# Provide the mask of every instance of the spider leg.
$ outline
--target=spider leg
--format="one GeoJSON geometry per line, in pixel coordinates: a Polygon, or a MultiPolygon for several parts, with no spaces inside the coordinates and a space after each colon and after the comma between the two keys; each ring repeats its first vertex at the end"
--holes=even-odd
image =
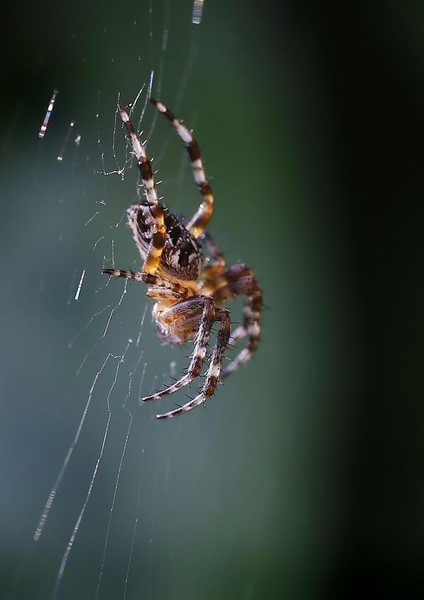
{"type": "MultiPolygon", "coordinates": [[[[206,356],[207,346],[213,324],[217,320],[217,316],[214,301],[207,297],[197,296],[175,303],[161,312],[160,307],[160,302],[158,302],[155,316],[159,326],[159,333],[165,341],[171,339],[175,342],[184,342],[195,335],[195,343],[187,373],[173,384],[158,392],[142,398],[139,403],[156,400],[171,394],[188,385],[199,376],[206,356]]],[[[150,295],[157,298],[163,297],[163,292],[159,289],[153,289],[150,295]]]]}
{"type": "Polygon", "coordinates": [[[210,256],[209,261],[203,268],[202,277],[205,281],[203,288],[208,294],[215,289],[214,281],[219,274],[225,269],[225,261],[223,253],[209,233],[205,232],[201,236],[201,241],[205,249],[210,256]],[[212,287],[208,286],[208,282],[212,282],[212,287]]]}
{"type": "Polygon", "coordinates": [[[211,295],[219,305],[241,294],[245,294],[245,302],[243,312],[243,323],[235,329],[230,338],[231,345],[248,335],[248,343],[228,365],[222,370],[221,377],[223,379],[235,371],[243,364],[249,361],[252,355],[256,350],[259,344],[260,336],[260,319],[263,302],[262,295],[262,289],[250,269],[243,264],[239,263],[229,268],[221,274],[218,280],[218,285],[221,284],[211,295]]]}
{"type": "Polygon", "coordinates": [[[128,214],[129,224],[133,232],[133,236],[136,243],[140,249],[140,235],[138,219],[139,213],[143,214],[144,221],[148,224],[149,217],[152,222],[152,237],[150,245],[143,253],[144,259],[143,272],[154,274],[157,270],[166,240],[166,228],[164,220],[164,211],[158,199],[151,163],[145,151],[144,145],[140,140],[127,112],[118,104],[118,111],[122,121],[126,127],[128,136],[132,149],[134,155],[137,159],[141,182],[145,192],[147,204],[140,204],[132,206],[128,210],[128,214]]]}
{"type": "Polygon", "coordinates": [[[213,205],[214,201],[212,189],[206,178],[205,171],[201,157],[199,145],[191,133],[173,113],[161,102],[151,98],[150,100],[154,105],[172,124],[178,134],[185,144],[192,166],[194,179],[202,196],[202,201],[197,211],[190,220],[186,227],[196,239],[202,234],[213,214],[213,205]]]}
{"type": "Polygon", "coordinates": [[[224,358],[224,354],[230,338],[231,326],[229,311],[225,309],[217,309],[215,318],[221,320],[221,325],[217,335],[217,341],[211,356],[210,364],[206,373],[204,384],[200,393],[195,398],[183,405],[171,411],[157,415],[157,419],[165,419],[174,417],[189,411],[204,403],[213,396],[219,382],[222,362],[224,358]]]}
{"type": "Polygon", "coordinates": [[[141,282],[148,284],[155,287],[148,288],[147,295],[155,299],[159,298],[158,292],[155,290],[159,289],[162,290],[160,295],[161,299],[165,299],[174,302],[178,302],[193,295],[193,292],[188,288],[175,282],[171,282],[159,276],[141,272],[135,272],[131,270],[125,270],[114,268],[102,269],[102,274],[107,274],[113,277],[119,277],[141,282]]]}

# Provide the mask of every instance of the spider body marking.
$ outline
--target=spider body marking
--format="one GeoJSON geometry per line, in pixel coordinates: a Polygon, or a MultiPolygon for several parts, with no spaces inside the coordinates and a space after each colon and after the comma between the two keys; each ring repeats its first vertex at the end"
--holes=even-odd
{"type": "Polygon", "coordinates": [[[262,289],[250,269],[241,262],[227,268],[223,254],[205,229],[212,216],[214,199],[211,187],[207,181],[198,143],[189,131],[164,104],[152,98],[151,102],[171,123],[186,147],[192,166],[194,179],[202,197],[202,202],[193,217],[185,224],[162,205],[158,198],[151,163],[126,111],[118,105],[118,112],[126,129],[132,152],[137,160],[145,198],[127,209],[128,222],[143,262],[141,269],[137,272],[113,268],[103,269],[104,274],[143,282],[148,285],[147,295],[155,301],[152,311],[153,318],[157,325],[157,335],[167,344],[179,344],[195,341],[187,373],[173,384],[154,394],[141,398],[140,402],[156,400],[169,395],[188,385],[201,374],[205,362],[209,361],[202,388],[195,398],[173,410],[156,416],[160,419],[170,418],[189,411],[207,401],[215,393],[219,380],[233,372],[249,360],[258,347],[260,336],[260,318],[262,306],[262,289]],[[245,296],[242,323],[232,333],[230,313],[224,304],[241,294],[245,296]],[[228,345],[233,344],[247,336],[247,344],[226,367],[222,367],[228,345]],[[207,350],[212,328],[218,322],[216,341],[208,358],[207,350]],[[205,260],[203,250],[208,254],[205,260]]]}

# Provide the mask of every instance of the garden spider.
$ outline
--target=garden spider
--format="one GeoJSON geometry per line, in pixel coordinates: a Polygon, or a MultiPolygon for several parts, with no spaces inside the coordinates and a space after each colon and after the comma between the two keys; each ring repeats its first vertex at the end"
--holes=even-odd
{"type": "Polygon", "coordinates": [[[172,124],[185,145],[191,162],[194,178],[203,199],[197,211],[187,224],[171,213],[158,199],[150,160],[145,151],[145,143],[141,142],[127,112],[118,104],[118,112],[126,129],[133,153],[137,160],[145,198],[127,209],[129,225],[143,261],[141,270],[136,272],[114,268],[103,269],[104,274],[143,282],[148,285],[147,295],[156,301],[151,312],[157,324],[157,335],[167,344],[180,344],[194,340],[194,347],[187,373],[170,386],[158,392],[140,399],[140,403],[159,399],[174,393],[200,376],[204,362],[209,361],[201,391],[195,398],[173,410],[157,415],[158,419],[170,418],[188,411],[204,403],[215,393],[219,380],[234,372],[239,366],[247,362],[258,347],[260,335],[260,315],[262,307],[262,290],[250,269],[241,263],[226,268],[223,254],[205,231],[207,225],[213,214],[213,197],[212,190],[206,178],[198,144],[190,132],[163,103],[151,98],[151,102],[172,124]],[[242,324],[231,333],[231,323],[229,310],[223,304],[241,294],[245,295],[242,324]],[[229,344],[234,344],[248,335],[248,343],[226,367],[222,368],[225,352],[229,344]],[[207,352],[211,331],[215,322],[219,323],[215,344],[208,357],[207,352]],[[204,259],[201,242],[208,256],[204,259]]]}

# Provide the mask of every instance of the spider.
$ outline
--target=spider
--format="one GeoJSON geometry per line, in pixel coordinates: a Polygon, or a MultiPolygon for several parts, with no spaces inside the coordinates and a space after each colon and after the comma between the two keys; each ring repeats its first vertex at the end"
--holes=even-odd
{"type": "Polygon", "coordinates": [[[260,336],[260,317],[262,306],[262,290],[251,270],[241,262],[227,268],[223,254],[205,230],[212,216],[214,199],[211,187],[207,181],[198,144],[190,132],[163,103],[151,98],[153,105],[169,120],[184,143],[190,159],[194,178],[202,197],[201,205],[187,223],[173,214],[161,202],[157,195],[151,163],[126,110],[118,104],[117,108],[139,167],[140,185],[144,190],[144,198],[127,209],[128,222],[143,262],[139,272],[114,268],[103,269],[103,274],[143,282],[148,285],[147,295],[156,301],[151,314],[157,325],[157,335],[165,343],[173,345],[194,341],[194,347],[186,374],[165,389],[140,399],[140,403],[156,400],[175,393],[200,376],[204,363],[209,361],[200,393],[195,398],[173,410],[157,415],[158,420],[177,416],[205,403],[215,392],[219,381],[233,372],[249,360],[258,347],[260,336]],[[241,294],[245,296],[242,323],[231,333],[230,311],[222,305],[241,294]],[[247,336],[247,344],[224,369],[222,365],[228,345],[233,344],[247,336]],[[215,344],[209,355],[207,351],[212,328],[215,323],[219,323],[215,344]]]}

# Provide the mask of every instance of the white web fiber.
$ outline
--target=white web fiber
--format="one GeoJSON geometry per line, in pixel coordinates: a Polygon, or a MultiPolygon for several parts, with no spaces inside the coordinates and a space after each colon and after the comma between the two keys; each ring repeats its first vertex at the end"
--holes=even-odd
{"type": "MultiPolygon", "coordinates": [[[[246,136],[253,137],[259,155],[266,155],[260,109],[256,79],[263,66],[244,74],[245,57],[258,39],[256,14],[251,15],[251,29],[243,21],[247,5],[171,0],[144,0],[119,6],[115,3],[76,3],[66,19],[54,3],[43,16],[35,6],[22,35],[30,50],[23,61],[16,52],[6,88],[8,101],[5,135],[1,138],[2,236],[5,275],[1,298],[4,372],[0,381],[3,413],[0,421],[4,483],[0,497],[5,581],[0,583],[0,596],[12,600],[106,600],[259,598],[278,544],[268,544],[270,506],[279,492],[272,469],[274,437],[265,428],[271,411],[260,409],[262,372],[252,364],[227,380],[207,404],[171,421],[157,421],[154,416],[186,402],[204,382],[203,376],[173,396],[139,406],[139,398],[158,391],[186,372],[193,346],[172,347],[161,344],[151,318],[152,303],[143,284],[101,274],[102,268],[140,269],[140,257],[127,224],[126,210],[138,198],[138,169],[117,111],[117,101],[127,110],[151,158],[159,196],[174,215],[191,218],[201,202],[186,149],[169,122],[147,101],[151,91],[194,131],[216,200],[210,232],[230,265],[240,260],[256,268],[258,247],[268,252],[254,200],[261,196],[270,179],[254,166],[246,136]],[[247,234],[255,230],[255,245],[247,234]]],[[[229,305],[234,328],[242,321],[242,298],[229,305]]],[[[262,203],[277,196],[266,192],[262,203]]],[[[268,254],[263,260],[274,271],[268,254]]]]}
{"type": "MultiPolygon", "coordinates": [[[[87,101],[81,116],[81,108],[68,117],[65,103],[67,90],[53,88],[37,134],[42,143],[40,158],[45,168],[37,167],[41,185],[49,179],[49,170],[55,169],[58,194],[56,216],[50,227],[59,226],[57,257],[63,267],[59,287],[69,276],[64,307],[68,306],[68,340],[59,351],[68,365],[60,373],[62,384],[57,393],[56,430],[58,435],[65,421],[66,428],[55,452],[56,475],[33,535],[35,560],[24,568],[29,569],[51,549],[51,559],[41,567],[40,597],[61,598],[72,592],[80,597],[81,583],[75,575],[86,559],[84,547],[94,530],[101,532],[91,544],[93,567],[84,583],[85,597],[107,598],[109,581],[112,572],[115,586],[122,591],[113,597],[130,597],[131,580],[138,578],[133,556],[139,546],[138,533],[143,484],[143,456],[151,434],[140,435],[140,416],[134,421],[139,398],[155,389],[176,372],[175,353],[165,350],[166,361],[159,369],[154,365],[161,350],[148,317],[151,306],[141,285],[129,286],[127,281],[110,281],[100,274],[101,268],[116,262],[137,269],[139,258],[126,225],[125,210],[136,196],[137,170],[127,150],[125,133],[114,113],[117,99],[130,107],[139,129],[147,125],[149,139],[154,135],[157,118],[148,100],[154,85],[155,94],[161,93],[167,56],[172,4],[166,0],[157,15],[152,3],[144,6],[143,19],[126,20],[129,32],[140,41],[139,54],[134,56],[129,48],[118,57],[110,48],[106,53],[114,70],[123,74],[113,82],[118,86],[101,89],[87,101]],[[122,522],[125,529],[125,551],[120,550],[120,568],[111,560],[122,541],[122,522]],[[123,500],[129,487],[136,491],[130,502],[123,500]],[[111,90],[115,96],[115,103],[111,102],[111,90]],[[69,256],[60,251],[65,246],[69,256]],[[120,516],[124,505],[126,517],[120,516]]],[[[193,66],[193,41],[187,45],[187,60],[180,65],[183,76],[175,90],[181,101],[193,66]]],[[[11,596],[18,596],[26,585],[19,569],[11,587],[11,596]]],[[[53,299],[50,280],[46,278],[40,284],[40,300],[44,290],[53,299]]],[[[113,27],[104,28],[105,37],[113,38],[113,27]]],[[[148,409],[143,414],[151,423],[154,411],[148,409]]],[[[56,268],[53,254],[48,264],[50,269],[56,268]]]]}

